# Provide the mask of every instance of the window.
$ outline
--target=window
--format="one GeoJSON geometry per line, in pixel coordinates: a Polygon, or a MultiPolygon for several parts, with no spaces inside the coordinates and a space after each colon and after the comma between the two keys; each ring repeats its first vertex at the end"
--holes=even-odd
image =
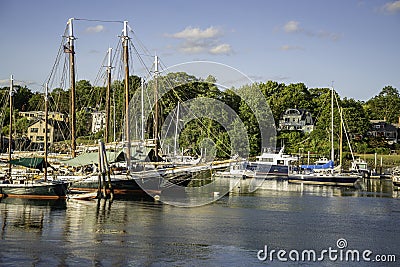
{"type": "Polygon", "coordinates": [[[273,158],[262,158],[262,161],[265,162],[273,162],[273,158]]]}
{"type": "Polygon", "coordinates": [[[44,136],[36,136],[36,141],[44,141],[44,136]]]}
{"type": "Polygon", "coordinates": [[[38,133],[38,128],[31,128],[30,132],[31,131],[33,133],[38,133]]]}

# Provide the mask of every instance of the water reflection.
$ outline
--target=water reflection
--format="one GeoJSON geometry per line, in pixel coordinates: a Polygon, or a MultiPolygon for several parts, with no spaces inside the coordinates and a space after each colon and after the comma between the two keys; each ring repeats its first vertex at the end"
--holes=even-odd
{"type": "Polygon", "coordinates": [[[180,208],[146,199],[107,201],[109,200],[66,200],[60,201],[48,200],[0,199],[0,223],[1,227],[0,256],[0,265],[71,266],[146,266],[152,265],[163,266],[223,266],[266,265],[257,261],[256,251],[269,244],[273,248],[298,249],[321,249],[334,245],[338,238],[345,237],[353,248],[367,248],[379,252],[396,253],[399,244],[393,226],[400,218],[398,202],[399,194],[399,190],[393,190],[390,180],[363,180],[363,186],[357,189],[339,187],[291,184],[286,181],[267,180],[258,191],[247,193],[233,192],[211,204],[195,208],[180,208]],[[382,247],[388,250],[382,251],[382,247]]]}
{"type": "Polygon", "coordinates": [[[355,187],[331,186],[299,184],[289,183],[288,181],[276,180],[265,180],[256,193],[258,195],[283,195],[287,194],[296,195],[312,195],[329,197],[334,196],[342,196],[365,197],[388,197],[399,198],[399,191],[393,185],[391,179],[364,179],[357,183],[355,187]]]}

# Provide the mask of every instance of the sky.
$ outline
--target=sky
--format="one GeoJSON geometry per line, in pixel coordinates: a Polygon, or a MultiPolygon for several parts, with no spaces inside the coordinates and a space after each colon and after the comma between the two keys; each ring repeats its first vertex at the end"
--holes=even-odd
{"type": "Polygon", "coordinates": [[[213,61],[233,67],[257,82],[275,81],[286,84],[302,82],[309,88],[334,86],[340,96],[365,101],[375,96],[387,85],[400,89],[400,0],[325,0],[259,0],[237,1],[208,0],[196,1],[136,1],[124,0],[68,1],[46,0],[39,1],[21,0],[0,0],[0,87],[8,86],[10,75],[14,75],[15,84],[26,85],[32,90],[41,90],[53,66],[68,19],[74,17],[74,34],[76,38],[77,78],[94,81],[101,67],[107,49],[116,45],[122,30],[122,23],[109,21],[128,21],[135,35],[151,54],[157,54],[166,67],[195,60],[213,61]]]}

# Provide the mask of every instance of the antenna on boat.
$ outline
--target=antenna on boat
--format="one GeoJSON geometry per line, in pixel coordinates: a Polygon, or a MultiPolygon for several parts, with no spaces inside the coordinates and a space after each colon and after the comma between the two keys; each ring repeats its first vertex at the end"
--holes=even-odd
{"type": "Polygon", "coordinates": [[[73,34],[73,22],[74,18],[70,18],[68,21],[69,29],[69,34],[68,38],[69,44],[68,50],[70,63],[70,75],[71,97],[71,151],[72,157],[76,157],[76,137],[75,132],[76,134],[76,129],[75,100],[76,96],[75,95],[75,61],[74,54],[75,56],[74,46],[74,42],[75,38],[73,34]]]}

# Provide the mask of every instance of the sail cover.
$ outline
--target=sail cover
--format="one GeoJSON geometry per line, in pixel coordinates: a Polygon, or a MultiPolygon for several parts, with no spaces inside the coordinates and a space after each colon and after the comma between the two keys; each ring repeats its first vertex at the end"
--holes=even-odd
{"type": "Polygon", "coordinates": [[[34,169],[42,170],[44,165],[44,159],[42,158],[37,157],[34,157],[30,158],[21,158],[12,160],[9,162],[13,165],[16,165],[34,169]]]}
{"type": "MultiPolygon", "coordinates": [[[[99,156],[98,152],[91,152],[87,153],[84,153],[74,158],[67,160],[61,161],[63,164],[75,167],[80,166],[91,165],[99,162],[99,156]]],[[[123,150],[119,150],[121,151],[114,151],[116,152],[110,151],[106,151],[107,160],[111,163],[119,161],[123,161],[125,159],[123,150]]]]}
{"type": "Polygon", "coordinates": [[[327,163],[319,165],[301,165],[301,168],[304,169],[314,170],[315,169],[332,169],[334,166],[334,162],[331,160],[327,162],[327,163]]]}

